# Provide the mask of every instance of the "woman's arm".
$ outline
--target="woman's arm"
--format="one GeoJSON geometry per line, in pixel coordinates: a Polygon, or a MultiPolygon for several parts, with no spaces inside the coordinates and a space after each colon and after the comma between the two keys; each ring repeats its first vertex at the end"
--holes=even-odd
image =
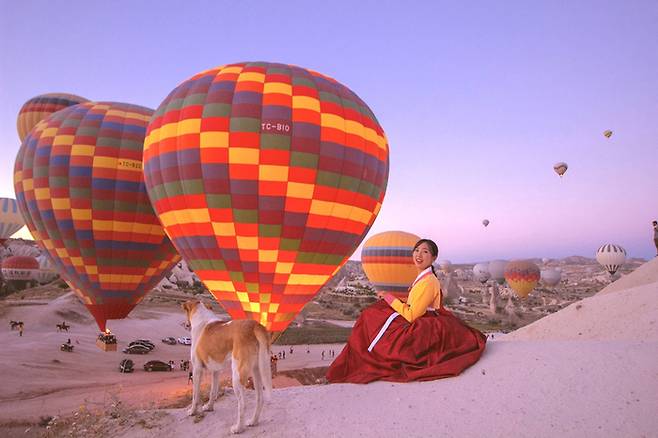
{"type": "Polygon", "coordinates": [[[436,296],[436,289],[431,281],[426,280],[417,283],[409,294],[409,303],[404,303],[398,299],[389,294],[387,294],[384,298],[389,305],[409,322],[411,322],[423,315],[434,300],[436,296]]]}

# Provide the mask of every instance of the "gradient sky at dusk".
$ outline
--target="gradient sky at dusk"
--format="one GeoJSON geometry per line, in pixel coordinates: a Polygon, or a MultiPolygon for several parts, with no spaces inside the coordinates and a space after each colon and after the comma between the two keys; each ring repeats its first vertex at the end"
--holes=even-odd
{"type": "Polygon", "coordinates": [[[0,196],[14,197],[12,168],[19,145],[15,118],[23,102],[35,95],[50,92],[68,92],[92,99],[128,102],[155,108],[176,85],[199,71],[224,63],[258,60],[297,64],[332,76],[355,91],[372,108],[388,136],[390,148],[390,177],[383,208],[369,235],[397,228],[436,240],[441,256],[456,262],[480,261],[496,258],[561,257],[578,254],[592,257],[600,244],[611,242],[624,246],[632,257],[653,257],[651,220],[658,218],[658,1],[637,1],[361,2],[149,1],[0,1],[0,8],[0,196]],[[568,161],[569,169],[562,181],[551,169],[557,161],[568,161]],[[602,135],[607,128],[615,132],[609,140],[602,135]],[[487,229],[480,224],[485,217],[492,222],[487,229]]]}

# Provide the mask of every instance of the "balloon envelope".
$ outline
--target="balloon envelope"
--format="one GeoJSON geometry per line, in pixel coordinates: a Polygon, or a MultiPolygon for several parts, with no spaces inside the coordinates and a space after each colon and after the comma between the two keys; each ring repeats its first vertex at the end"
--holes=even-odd
{"type": "Polygon", "coordinates": [[[3,278],[8,281],[25,281],[32,280],[35,272],[38,271],[39,267],[38,261],[33,257],[25,256],[11,256],[6,258],[2,262],[1,269],[3,278]]]}
{"type": "Polygon", "coordinates": [[[49,116],[51,114],[60,110],[79,103],[88,102],[85,98],[71,94],[63,93],[48,93],[31,98],[20,108],[17,120],[17,129],[19,137],[22,143],[26,136],[38,122],[49,116]]]}
{"type": "Polygon", "coordinates": [[[10,237],[24,226],[24,221],[20,213],[16,200],[11,198],[0,198],[0,244],[10,237]]]}
{"type": "Polygon", "coordinates": [[[443,260],[439,262],[439,264],[440,270],[446,274],[448,274],[453,271],[452,263],[448,260],[443,260]]]}
{"type": "Polygon", "coordinates": [[[567,171],[568,167],[567,163],[561,162],[557,163],[553,166],[554,171],[561,177],[566,171],[567,171]]]}
{"type": "Polygon", "coordinates": [[[524,298],[533,290],[540,278],[540,270],[533,262],[528,261],[517,260],[508,263],[505,268],[505,279],[512,289],[516,292],[519,297],[524,298]]]}
{"type": "Polygon", "coordinates": [[[37,124],[22,144],[15,163],[14,182],[18,203],[29,230],[54,263],[56,269],[83,301],[95,318],[101,330],[105,329],[106,319],[123,319],[160,280],[179,258],[154,213],[144,186],[142,167],[143,140],[152,110],[134,105],[118,103],[89,103],[69,107],[53,114],[37,124]]]}
{"type": "Polygon", "coordinates": [[[604,244],[596,251],[596,260],[608,271],[610,275],[614,275],[621,266],[625,263],[626,257],[626,252],[624,248],[618,245],[612,244],[604,244]]]}
{"type": "Polygon", "coordinates": [[[604,136],[607,138],[610,138],[612,136],[613,132],[614,131],[609,130],[605,130],[604,132],[604,136]]]}
{"type": "Polygon", "coordinates": [[[482,222],[482,224],[485,226],[483,227],[487,227],[489,225],[490,221],[488,219],[484,219],[482,222]]]}
{"type": "Polygon", "coordinates": [[[473,269],[474,279],[484,284],[491,278],[491,275],[488,268],[488,263],[479,263],[474,265],[473,269]]]}
{"type": "Polygon", "coordinates": [[[540,271],[541,281],[545,284],[549,286],[554,286],[558,284],[561,279],[561,272],[556,269],[545,269],[540,271]]]}
{"type": "Polygon", "coordinates": [[[505,282],[505,268],[509,262],[504,260],[495,260],[488,263],[488,269],[492,280],[496,281],[497,283],[502,284],[505,282]]]}
{"type": "Polygon", "coordinates": [[[200,73],[182,83],[161,103],[149,125],[144,154],[146,185],[156,212],[174,244],[188,264],[232,317],[255,319],[272,331],[283,331],[302,308],[346,261],[358,246],[374,221],[381,207],[388,177],[388,144],[383,131],[373,113],[359,97],[340,83],[319,73],[294,66],[262,62],[248,62],[216,67],[200,73]]]}
{"type": "Polygon", "coordinates": [[[418,275],[418,270],[413,262],[412,255],[413,248],[420,239],[417,235],[401,231],[389,231],[374,235],[366,241],[361,252],[361,258],[362,266],[366,275],[377,291],[390,293],[401,299],[406,299],[409,287],[418,275]]]}

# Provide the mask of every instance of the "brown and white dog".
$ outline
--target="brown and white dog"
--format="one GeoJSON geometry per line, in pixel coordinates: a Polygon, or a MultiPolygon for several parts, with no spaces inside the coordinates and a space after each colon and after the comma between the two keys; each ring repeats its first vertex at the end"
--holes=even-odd
{"type": "Polygon", "coordinates": [[[270,363],[270,337],[264,326],[253,320],[233,320],[228,322],[219,320],[209,307],[195,300],[190,300],[182,304],[191,328],[191,360],[193,376],[193,397],[189,415],[196,415],[200,402],[200,385],[204,371],[212,372],[212,383],[208,402],[203,407],[203,411],[212,411],[214,403],[220,394],[219,381],[220,371],[224,369],[224,364],[230,362],[232,366],[232,387],[238,399],[238,411],[237,422],[231,428],[231,433],[241,433],[244,429],[245,387],[250,376],[253,380],[256,396],[256,406],[252,418],[246,423],[249,427],[257,424],[263,403],[263,395],[268,401],[271,396],[272,382],[270,363]]]}

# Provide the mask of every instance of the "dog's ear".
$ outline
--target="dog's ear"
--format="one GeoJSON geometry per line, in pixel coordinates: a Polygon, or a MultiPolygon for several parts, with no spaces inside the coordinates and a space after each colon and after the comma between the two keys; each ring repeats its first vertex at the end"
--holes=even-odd
{"type": "Polygon", "coordinates": [[[213,310],[211,305],[208,303],[206,303],[204,304],[207,309],[212,310],[213,310]]]}

